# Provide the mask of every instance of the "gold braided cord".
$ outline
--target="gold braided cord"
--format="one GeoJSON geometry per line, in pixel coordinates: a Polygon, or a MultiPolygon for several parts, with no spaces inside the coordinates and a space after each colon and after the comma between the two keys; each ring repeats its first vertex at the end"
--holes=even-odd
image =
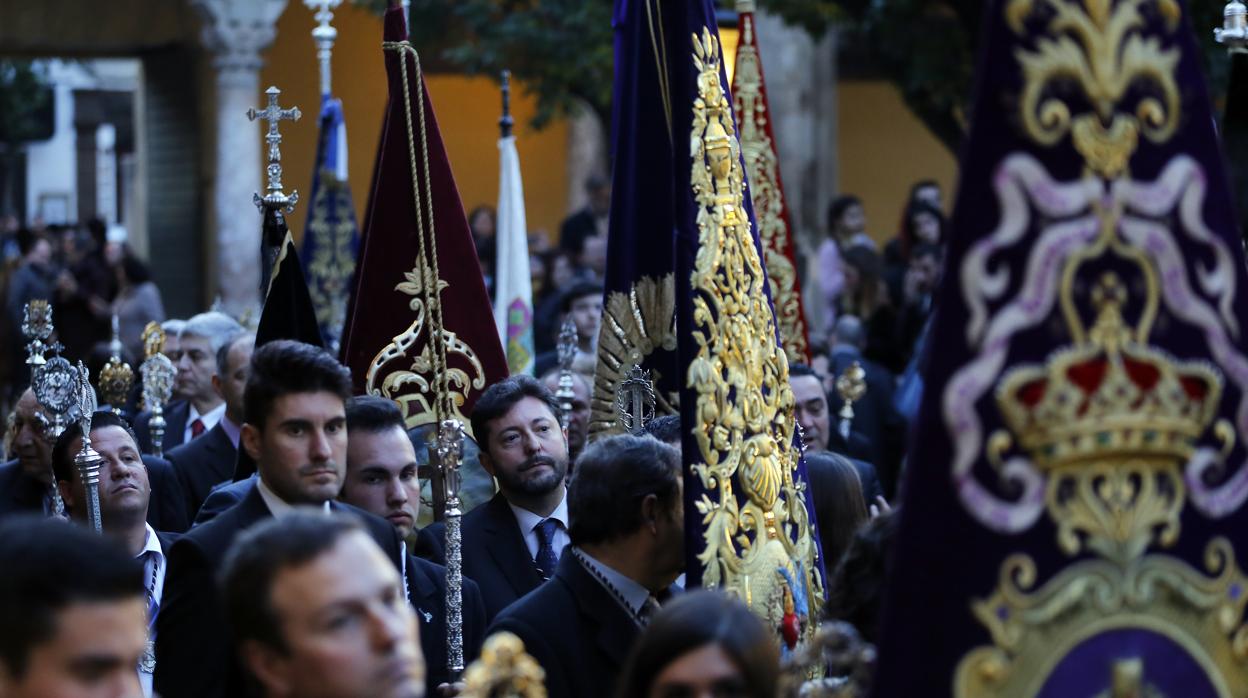
{"type": "MultiPolygon", "coordinates": [[[[666,120],[669,142],[674,143],[671,101],[669,86],[669,77],[666,56],[666,46],[663,41],[662,22],[658,23],[658,34],[656,38],[656,26],[654,20],[652,8],[652,0],[645,0],[645,6],[649,30],[649,35],[655,56],[658,81],[666,120]]],[[[653,0],[653,3],[661,14],[660,0],[653,0]]]]}
{"type": "Polygon", "coordinates": [[[432,347],[433,381],[437,394],[433,404],[436,419],[439,424],[454,411],[449,388],[443,320],[440,299],[440,276],[432,202],[431,176],[429,171],[428,148],[424,101],[424,89],[419,54],[408,41],[382,43],[383,49],[399,51],[408,146],[409,163],[412,175],[412,184],[418,236],[418,262],[422,277],[422,289],[430,321],[429,336],[432,347]],[[418,176],[408,71],[405,57],[409,54],[414,59],[418,97],[421,155],[424,168],[422,177],[418,176]],[[428,235],[431,241],[427,247],[425,221],[428,216],[428,235]],[[421,206],[421,183],[424,187],[424,211],[421,206]]]}

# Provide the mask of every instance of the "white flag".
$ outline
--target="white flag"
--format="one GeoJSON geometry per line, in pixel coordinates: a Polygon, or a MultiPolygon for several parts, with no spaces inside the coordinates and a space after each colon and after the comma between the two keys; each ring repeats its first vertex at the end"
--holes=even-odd
{"type": "Polygon", "coordinates": [[[499,139],[500,161],[500,183],[496,233],[495,319],[502,340],[511,374],[532,373],[534,365],[534,348],[532,327],[533,309],[526,220],[520,167],[514,136],[499,139]]]}

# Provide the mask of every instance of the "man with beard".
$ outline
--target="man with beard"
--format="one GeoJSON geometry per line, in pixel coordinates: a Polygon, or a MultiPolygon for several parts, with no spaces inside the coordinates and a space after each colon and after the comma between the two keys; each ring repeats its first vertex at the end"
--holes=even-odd
{"type": "Polygon", "coordinates": [[[240,443],[257,463],[258,477],[255,487],[236,505],[209,522],[196,527],[174,545],[169,556],[170,571],[156,630],[157,668],[154,687],[161,694],[180,698],[246,696],[241,668],[235,655],[217,576],[230,545],[241,532],[260,521],[289,514],[301,505],[356,515],[399,571],[405,567],[402,541],[392,525],[380,518],[336,501],[344,477],[347,442],[345,403],[351,393],[351,373],[321,348],[289,340],[275,340],[254,351],[244,394],[244,421],[240,443]]]}
{"type": "Polygon", "coordinates": [[[462,524],[463,573],[478,583],[485,601],[487,620],[552,577],[569,538],[565,478],[568,466],[568,442],[558,418],[558,405],[552,394],[533,377],[518,374],[493,385],[476,401],[471,418],[473,433],[481,449],[480,464],[497,480],[499,491],[491,500],[465,515],[462,524]]]}
{"type": "MultiPolygon", "coordinates": [[[[102,533],[116,541],[143,566],[148,628],[152,627],[160,607],[167,570],[167,552],[178,538],[177,534],[156,532],[146,521],[151,491],[146,467],[141,457],[135,436],[129,426],[110,410],[93,414],[90,434],[93,448],[103,459],[98,486],[102,533]]],[[[82,430],[76,421],[60,436],[53,450],[52,459],[58,484],[68,513],[73,521],[86,526],[86,491],[74,461],[82,446],[82,430]]],[[[149,644],[138,666],[138,677],[144,696],[152,696],[152,679],[157,660],[149,636],[149,644]]]]}
{"type": "Polygon", "coordinates": [[[488,632],[513,632],[545,670],[545,687],[550,698],[567,698],[615,694],[615,681],[630,649],[663,599],[674,591],[671,586],[684,570],[684,516],[680,454],[676,449],[652,438],[622,435],[601,439],[588,447],[580,459],[568,491],[567,504],[571,520],[571,541],[552,579],[501,612],[488,632]]]}

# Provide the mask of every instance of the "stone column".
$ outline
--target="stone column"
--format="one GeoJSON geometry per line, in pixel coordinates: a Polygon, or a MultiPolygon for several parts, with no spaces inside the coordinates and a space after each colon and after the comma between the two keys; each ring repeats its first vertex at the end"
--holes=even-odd
{"type": "Polygon", "coordinates": [[[252,202],[253,194],[262,190],[262,142],[259,127],[249,121],[246,115],[248,108],[263,106],[258,74],[263,64],[261,53],[274,41],[277,21],[288,0],[190,0],[203,19],[201,41],[210,55],[215,75],[215,150],[212,186],[212,224],[209,229],[216,260],[216,288],[225,311],[236,316],[259,304],[261,217],[252,202]]]}

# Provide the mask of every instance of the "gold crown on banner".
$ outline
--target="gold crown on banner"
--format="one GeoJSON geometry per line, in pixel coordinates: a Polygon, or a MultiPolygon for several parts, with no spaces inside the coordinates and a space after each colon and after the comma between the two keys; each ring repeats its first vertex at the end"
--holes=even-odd
{"type": "Polygon", "coordinates": [[[1139,331],[1124,322],[1122,314],[1126,291],[1116,274],[1107,271],[1093,289],[1092,300],[1097,316],[1085,342],[1055,351],[1044,365],[1026,365],[1006,373],[997,392],[997,401],[1010,431],[1042,471],[1095,463],[1150,462],[1157,465],[1179,465],[1191,456],[1196,444],[1215,416],[1222,389],[1217,371],[1203,361],[1181,361],[1144,343],[1139,331]]]}

